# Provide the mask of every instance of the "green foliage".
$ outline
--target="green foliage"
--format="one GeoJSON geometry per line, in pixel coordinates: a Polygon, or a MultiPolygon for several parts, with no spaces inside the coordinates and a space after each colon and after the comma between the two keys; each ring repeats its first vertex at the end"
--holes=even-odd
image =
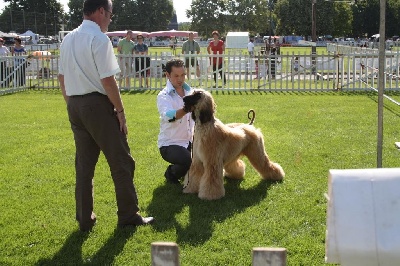
{"type": "MultiPolygon", "coordinates": [[[[128,29],[140,31],[153,31],[165,29],[169,23],[173,14],[173,8],[171,0],[148,0],[144,1],[118,0],[113,0],[113,12],[115,15],[112,20],[112,22],[109,26],[109,31],[120,30],[124,30],[128,29]]],[[[68,25],[68,29],[73,29],[80,25],[82,21],[82,0],[70,0],[68,4],[70,9],[69,16],[70,17],[68,25]]]]}
{"type": "Polygon", "coordinates": [[[178,25],[178,29],[183,31],[187,31],[191,30],[191,23],[189,22],[180,22],[178,25]]]}
{"type": "Polygon", "coordinates": [[[173,8],[172,1],[168,0],[138,0],[134,1],[128,0],[115,0],[113,3],[113,11],[116,15],[109,27],[109,30],[123,30],[128,29],[140,31],[146,31],[148,32],[167,29],[167,27],[173,16],[173,8]]]}
{"type": "MultiPolygon", "coordinates": [[[[32,90],[0,98],[0,155],[0,198],[0,240],[0,265],[151,265],[150,244],[156,241],[172,241],[179,244],[181,265],[251,265],[251,248],[263,246],[288,248],[288,265],[324,265],[326,210],[327,203],[323,195],[327,190],[327,177],[329,169],[372,168],[376,166],[376,137],[377,95],[373,93],[305,93],[216,92],[212,93],[217,104],[217,117],[224,122],[247,122],[246,112],[252,107],[258,113],[254,124],[264,133],[266,149],[271,159],[281,164],[287,174],[283,183],[263,182],[247,161],[246,175],[244,181],[225,180],[226,196],[218,201],[202,201],[195,195],[184,195],[178,186],[166,184],[163,176],[167,163],[162,160],[156,144],[159,127],[159,120],[155,104],[157,92],[123,93],[123,98],[129,129],[128,140],[136,162],[135,181],[142,214],[155,216],[157,220],[155,226],[117,230],[115,194],[106,159],[101,155],[95,174],[95,211],[99,220],[92,233],[80,234],[75,218],[74,187],[74,143],[64,101],[59,90],[32,90]]],[[[384,128],[383,167],[397,167],[400,154],[392,144],[398,140],[400,108],[389,101],[384,102],[384,128]]],[[[395,99],[400,102],[400,95],[394,94],[395,99]]]]}
{"type": "MultiPolygon", "coordinates": [[[[360,1],[355,5],[353,7],[353,15],[354,19],[353,24],[353,34],[356,36],[366,36],[364,35],[371,36],[379,32],[380,12],[380,5],[379,0],[368,0],[364,1],[360,1]]],[[[386,21],[386,26],[393,22],[386,21]]],[[[390,33],[390,35],[394,35],[396,33],[390,33]]]]}
{"type": "Polygon", "coordinates": [[[64,15],[63,9],[60,3],[56,0],[43,0],[39,1],[35,0],[5,0],[5,2],[11,2],[3,11],[0,15],[0,19],[1,31],[6,32],[14,31],[20,33],[22,33],[29,29],[37,33],[49,35],[57,35],[59,30],[60,30],[64,15]]]}
{"type": "Polygon", "coordinates": [[[226,8],[229,15],[227,17],[227,27],[226,31],[248,31],[256,33],[261,32],[266,32],[266,28],[265,26],[269,23],[265,23],[267,18],[266,14],[268,13],[268,4],[264,1],[250,0],[245,1],[226,1],[226,8]]]}
{"type": "Polygon", "coordinates": [[[81,0],[69,0],[68,5],[69,9],[68,18],[68,25],[66,29],[64,30],[70,30],[74,29],[79,26],[82,22],[83,6],[83,1],[81,0]]]}
{"type": "Polygon", "coordinates": [[[206,0],[208,1],[200,0],[193,0],[191,5],[191,9],[187,11],[187,16],[191,19],[192,23],[192,30],[198,31],[200,36],[210,36],[212,31],[217,30],[220,32],[225,32],[225,22],[223,13],[226,11],[225,4],[223,0],[206,0]]]}
{"type": "MultiPolygon", "coordinates": [[[[262,33],[262,35],[289,35],[293,34],[307,36],[311,35],[311,4],[313,0],[248,0],[244,1],[236,0],[193,0],[190,9],[185,12],[192,22],[180,30],[195,30],[203,37],[208,37],[213,30],[217,30],[224,34],[229,31],[248,31],[252,34],[262,33]]],[[[69,0],[68,4],[70,11],[65,13],[60,3],[56,0],[37,1],[33,0],[5,0],[8,5],[0,15],[1,30],[6,32],[13,31],[21,33],[29,29],[44,35],[56,35],[61,28],[61,24],[65,25],[65,30],[71,30],[77,27],[82,22],[82,0],[69,0]]],[[[379,32],[379,16],[380,4],[379,0],[339,1],[334,0],[328,1],[318,0],[316,4],[317,16],[316,21],[317,35],[332,35],[336,37],[369,37],[379,32]]],[[[142,31],[153,31],[166,29],[169,23],[175,14],[171,0],[113,0],[113,11],[116,15],[108,30],[119,30],[132,29],[142,31]]],[[[391,37],[399,34],[400,22],[400,0],[388,0],[386,11],[386,36],[391,37]]]]}
{"type": "Polygon", "coordinates": [[[195,30],[199,32],[201,36],[209,36],[213,30],[217,30],[222,33],[225,33],[229,31],[248,31],[254,34],[261,32],[268,32],[270,28],[271,23],[266,23],[270,18],[272,13],[269,12],[269,6],[273,4],[266,0],[259,1],[253,0],[240,1],[236,0],[232,1],[222,0],[210,0],[206,1],[200,0],[193,0],[191,6],[187,13],[192,22],[192,30],[195,30]]]}
{"type": "MultiPolygon", "coordinates": [[[[312,20],[311,22],[312,2],[309,0],[295,0],[293,1],[285,0],[278,1],[274,11],[278,19],[277,29],[278,35],[291,35],[291,34],[308,36],[311,35],[312,20]]],[[[347,35],[351,33],[352,13],[349,3],[339,3],[324,1],[318,1],[315,5],[317,18],[316,17],[317,33],[318,36],[329,34],[334,36],[347,35]]]]}
{"type": "Polygon", "coordinates": [[[386,24],[386,32],[388,33],[388,37],[393,37],[391,36],[396,35],[399,36],[400,34],[400,30],[399,32],[400,26],[400,1],[396,0],[388,0],[386,4],[387,5],[386,24]]]}
{"type": "MultiPolygon", "coordinates": [[[[253,33],[267,33],[271,32],[276,35],[291,35],[291,34],[307,36],[311,35],[311,12],[312,0],[284,0],[270,1],[266,0],[258,1],[249,0],[245,1],[207,0],[208,1],[194,0],[191,5],[191,9],[187,12],[192,21],[192,29],[197,31],[203,36],[209,36],[212,29],[217,29],[221,32],[234,31],[249,31],[253,33]]],[[[379,0],[362,0],[355,3],[351,0],[347,1],[318,1],[316,3],[317,16],[316,20],[317,30],[317,35],[332,35],[336,37],[345,36],[358,37],[371,36],[379,31],[379,0]]],[[[398,30],[400,26],[400,2],[396,0],[390,0],[387,4],[386,16],[387,36],[399,35],[398,30]]]]}

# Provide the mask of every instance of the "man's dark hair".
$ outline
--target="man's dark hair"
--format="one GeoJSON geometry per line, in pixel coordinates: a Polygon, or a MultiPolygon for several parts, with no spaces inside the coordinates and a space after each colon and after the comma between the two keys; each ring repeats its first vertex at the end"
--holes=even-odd
{"type": "Polygon", "coordinates": [[[170,74],[172,70],[172,67],[184,67],[184,61],[180,59],[173,59],[169,60],[166,64],[166,67],[165,68],[166,72],[170,74]]]}
{"type": "Polygon", "coordinates": [[[102,7],[107,10],[110,9],[109,2],[109,0],[85,0],[83,6],[83,11],[84,15],[88,16],[96,12],[96,10],[102,7]]]}

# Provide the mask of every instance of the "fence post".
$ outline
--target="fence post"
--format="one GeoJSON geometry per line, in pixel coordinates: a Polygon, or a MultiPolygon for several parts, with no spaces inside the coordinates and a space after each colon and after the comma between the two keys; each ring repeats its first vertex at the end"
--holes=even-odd
{"type": "Polygon", "coordinates": [[[287,253],[285,248],[279,248],[263,247],[259,247],[257,248],[253,248],[253,251],[252,266],[286,266],[286,253],[287,253]]]}
{"type": "Polygon", "coordinates": [[[151,245],[151,252],[152,266],[178,266],[180,265],[179,260],[179,249],[177,244],[172,242],[153,242],[151,245]]]}

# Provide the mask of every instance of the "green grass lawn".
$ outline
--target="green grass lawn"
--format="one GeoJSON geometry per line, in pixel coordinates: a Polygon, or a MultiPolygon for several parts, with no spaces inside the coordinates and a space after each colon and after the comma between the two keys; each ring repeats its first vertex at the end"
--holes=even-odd
{"type": "MultiPolygon", "coordinates": [[[[370,93],[342,93],[338,92],[320,93],[294,92],[280,93],[242,92],[213,92],[217,107],[217,117],[224,122],[247,122],[247,111],[251,108],[256,110],[255,126],[261,129],[265,138],[265,147],[271,159],[281,164],[286,173],[285,181],[276,183],[264,182],[248,163],[244,181],[225,180],[226,196],[218,201],[202,201],[195,195],[182,194],[178,186],[165,183],[163,174],[167,165],[160,156],[156,144],[159,126],[156,104],[156,91],[123,93],[129,132],[128,139],[136,162],[135,181],[142,215],[153,215],[158,220],[154,226],[117,230],[115,194],[108,166],[103,156],[99,160],[95,175],[95,209],[98,221],[92,233],[81,234],[75,220],[74,183],[74,145],[64,101],[59,90],[39,90],[19,93],[0,97],[0,178],[1,215],[0,220],[0,265],[151,265],[150,244],[157,241],[171,241],[179,244],[181,265],[251,265],[251,252],[254,247],[287,247],[288,265],[323,265],[325,253],[326,201],[323,195],[327,190],[328,169],[372,168],[376,166],[377,114],[377,95],[370,93]]],[[[400,107],[385,100],[383,167],[399,167],[400,152],[395,149],[394,142],[399,140],[400,107]]],[[[399,101],[400,95],[396,94],[394,98],[399,101]]]]}

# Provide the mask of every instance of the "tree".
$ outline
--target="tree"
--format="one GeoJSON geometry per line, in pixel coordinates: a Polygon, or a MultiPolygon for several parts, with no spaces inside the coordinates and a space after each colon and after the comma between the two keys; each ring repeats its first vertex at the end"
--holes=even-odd
{"type": "Polygon", "coordinates": [[[317,6],[319,15],[317,23],[320,35],[346,36],[347,37],[353,36],[352,24],[353,20],[353,12],[351,6],[351,2],[325,2],[317,6]]]}
{"type": "Polygon", "coordinates": [[[386,36],[391,37],[396,36],[394,35],[399,36],[400,32],[400,1],[398,0],[388,0],[387,4],[386,25],[386,36]]]}
{"type": "Polygon", "coordinates": [[[60,29],[62,20],[64,15],[63,9],[60,3],[56,0],[44,0],[40,1],[34,0],[3,0],[10,5],[8,5],[0,16],[0,21],[2,26],[2,30],[7,31],[13,31],[22,33],[29,29],[30,29],[40,34],[47,35],[56,35],[60,29]]]}
{"type": "Polygon", "coordinates": [[[210,36],[213,30],[217,30],[223,34],[229,31],[248,31],[254,34],[265,31],[268,27],[266,21],[270,18],[269,5],[273,5],[274,1],[270,0],[209,0],[205,1],[199,0],[193,0],[191,7],[187,12],[187,16],[192,19],[192,29],[197,31],[204,36],[210,36]]]}
{"type": "MultiPolygon", "coordinates": [[[[312,27],[311,18],[311,0],[278,0],[275,6],[274,12],[277,18],[277,25],[276,34],[289,35],[293,34],[296,35],[304,35],[306,36],[311,35],[311,25],[312,27]]],[[[318,34],[318,27],[317,32],[318,34]]]]}
{"type": "MultiPolygon", "coordinates": [[[[297,35],[310,36],[312,27],[312,0],[278,0],[275,10],[275,13],[278,19],[277,30],[277,34],[284,35],[294,34],[297,35]]],[[[318,36],[325,35],[349,35],[352,31],[352,11],[349,3],[336,2],[328,2],[318,0],[315,5],[317,17],[316,18],[316,28],[318,36]]]]}
{"type": "Polygon", "coordinates": [[[71,30],[75,28],[81,24],[82,23],[83,15],[83,4],[82,0],[69,0],[68,4],[69,10],[68,15],[67,26],[67,30],[71,30]]]}
{"type": "Polygon", "coordinates": [[[192,22],[192,30],[197,31],[200,36],[211,36],[212,31],[217,30],[221,33],[225,33],[225,17],[224,12],[226,12],[225,4],[223,0],[193,0],[191,6],[190,10],[186,12],[188,17],[192,22]]]}
{"type": "Polygon", "coordinates": [[[380,21],[379,17],[380,9],[379,0],[367,0],[363,1],[358,1],[353,7],[353,34],[356,36],[371,36],[379,32],[379,21],[380,21]]]}
{"type": "Polygon", "coordinates": [[[116,14],[112,22],[109,27],[109,30],[123,30],[128,29],[140,31],[148,31],[165,30],[173,16],[173,5],[171,0],[115,0],[113,3],[113,13],[116,14]]]}
{"type": "MultiPolygon", "coordinates": [[[[113,0],[113,12],[115,15],[112,19],[112,21],[109,26],[109,31],[120,30],[148,31],[165,30],[173,15],[173,6],[171,0],[113,0]]],[[[82,0],[69,0],[68,4],[70,11],[69,10],[68,28],[71,29],[75,28],[82,23],[83,7],[82,0]]]]}
{"type": "Polygon", "coordinates": [[[267,0],[245,0],[241,1],[235,0],[225,0],[226,14],[226,24],[225,28],[230,31],[248,31],[254,33],[265,31],[266,27],[264,26],[269,24],[265,21],[267,21],[269,17],[268,12],[268,6],[269,4],[267,0]]]}
{"type": "Polygon", "coordinates": [[[136,5],[135,1],[129,0],[114,0],[113,3],[113,12],[115,15],[112,20],[113,20],[111,24],[109,26],[109,30],[128,30],[126,29],[136,30],[136,28],[140,25],[136,25],[136,19],[135,17],[137,5],[136,5]]]}
{"type": "Polygon", "coordinates": [[[136,16],[138,20],[138,23],[143,30],[149,31],[166,30],[168,25],[172,18],[174,14],[172,1],[168,0],[137,0],[137,11],[136,16]]]}
{"type": "Polygon", "coordinates": [[[190,31],[191,29],[191,23],[189,22],[182,22],[178,24],[178,29],[184,31],[190,31]]]}

